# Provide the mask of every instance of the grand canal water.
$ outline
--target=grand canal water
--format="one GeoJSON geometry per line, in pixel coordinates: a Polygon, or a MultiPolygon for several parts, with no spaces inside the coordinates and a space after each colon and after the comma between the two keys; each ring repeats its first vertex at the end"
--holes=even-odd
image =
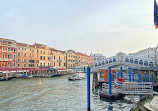
{"type": "MultiPolygon", "coordinates": [[[[86,111],[87,109],[87,99],[86,90],[87,92],[86,80],[74,81],[68,81],[67,77],[71,75],[66,75],[66,76],[51,78],[42,78],[22,79],[15,79],[8,81],[0,81],[0,111],[86,111]]],[[[111,101],[106,99],[100,99],[96,92],[91,92],[91,107],[92,111],[127,111],[134,105],[133,103],[129,103],[123,99],[115,101],[111,101]]],[[[92,76],[91,74],[91,78],[92,80],[92,76]]]]}

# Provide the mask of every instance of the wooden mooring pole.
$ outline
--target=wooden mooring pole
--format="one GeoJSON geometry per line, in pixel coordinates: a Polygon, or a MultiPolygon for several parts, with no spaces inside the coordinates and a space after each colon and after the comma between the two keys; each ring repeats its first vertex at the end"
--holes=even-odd
{"type": "Polygon", "coordinates": [[[98,79],[97,72],[94,72],[93,75],[93,89],[96,90],[94,89],[98,87],[98,79]]]}

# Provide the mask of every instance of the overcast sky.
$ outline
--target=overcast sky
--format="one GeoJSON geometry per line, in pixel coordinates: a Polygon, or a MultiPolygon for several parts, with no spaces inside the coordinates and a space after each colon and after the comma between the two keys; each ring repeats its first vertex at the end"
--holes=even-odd
{"type": "Polygon", "coordinates": [[[44,44],[61,50],[74,49],[74,50],[89,54],[92,53],[102,53],[107,57],[112,56],[119,52],[131,53],[136,52],[142,49],[155,46],[158,44],[158,28],[156,31],[154,26],[153,19],[154,0],[0,0],[0,37],[12,39],[16,40],[17,42],[21,42],[31,44],[35,43],[35,42],[44,44]]]}

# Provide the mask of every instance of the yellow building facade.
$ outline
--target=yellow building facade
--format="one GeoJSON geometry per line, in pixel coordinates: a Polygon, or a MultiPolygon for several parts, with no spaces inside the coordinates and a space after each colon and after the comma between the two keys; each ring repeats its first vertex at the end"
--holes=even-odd
{"type": "Polygon", "coordinates": [[[57,50],[53,48],[51,48],[51,55],[52,67],[55,68],[66,68],[66,56],[64,52],[59,50],[57,50]]]}

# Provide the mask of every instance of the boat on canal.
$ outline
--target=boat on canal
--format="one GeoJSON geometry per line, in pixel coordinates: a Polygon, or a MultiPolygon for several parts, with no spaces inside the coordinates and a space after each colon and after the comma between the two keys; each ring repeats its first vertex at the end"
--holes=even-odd
{"type": "Polygon", "coordinates": [[[17,78],[25,79],[29,79],[33,77],[32,76],[24,74],[19,74],[18,73],[17,78]]]}
{"type": "Polygon", "coordinates": [[[86,79],[86,77],[80,77],[78,73],[77,73],[75,74],[74,74],[70,77],[68,77],[69,82],[70,81],[81,80],[86,79]]]}
{"type": "Polygon", "coordinates": [[[51,77],[59,77],[64,75],[62,74],[55,74],[51,75],[51,77]]]}
{"type": "Polygon", "coordinates": [[[4,78],[6,77],[0,77],[0,81],[5,81],[10,80],[14,78],[16,78],[16,76],[11,76],[13,77],[4,78]]]}

